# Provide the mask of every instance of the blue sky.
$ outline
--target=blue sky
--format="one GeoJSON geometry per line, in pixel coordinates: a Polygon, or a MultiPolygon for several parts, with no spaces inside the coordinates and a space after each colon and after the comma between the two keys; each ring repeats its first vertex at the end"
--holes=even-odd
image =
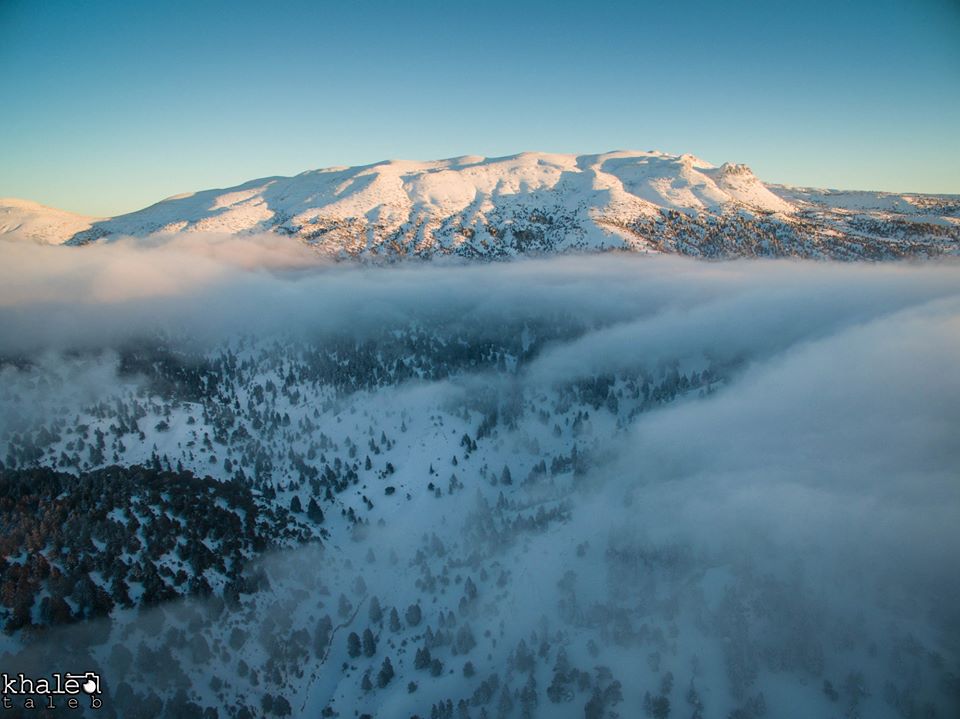
{"type": "Polygon", "coordinates": [[[621,148],[693,153],[712,162],[745,161],[766,181],[847,188],[960,193],[960,3],[955,0],[847,0],[843,2],[563,2],[382,2],[260,1],[0,0],[0,196],[24,197],[69,210],[102,215],[131,211],[176,192],[234,185],[247,179],[332,165],[363,164],[389,158],[430,159],[468,154],[495,156],[530,150],[587,153],[621,148]]]}

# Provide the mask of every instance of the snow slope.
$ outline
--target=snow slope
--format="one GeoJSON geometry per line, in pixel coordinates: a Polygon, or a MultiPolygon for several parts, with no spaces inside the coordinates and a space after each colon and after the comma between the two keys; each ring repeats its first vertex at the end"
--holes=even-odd
{"type": "Polygon", "coordinates": [[[82,231],[89,229],[96,219],[45,206],[31,201],[12,198],[0,198],[0,238],[30,241],[45,244],[61,244],[82,231]]]}
{"type": "Polygon", "coordinates": [[[360,167],[316,169],[291,177],[267,177],[234,187],[178,195],[129,214],[94,222],[50,210],[46,216],[34,205],[17,201],[0,201],[0,212],[9,217],[0,236],[18,229],[18,212],[44,227],[45,242],[84,244],[106,238],[176,232],[250,233],[267,232],[288,235],[333,256],[427,256],[455,254],[467,257],[494,257],[521,254],[604,250],[663,251],[705,256],[763,255],[856,258],[883,258],[956,252],[960,244],[960,198],[804,189],[763,184],[746,165],[727,163],[717,167],[688,154],[678,156],[659,152],[619,151],[595,155],[527,153],[498,158],[470,156],[427,162],[393,160],[360,167]]]}

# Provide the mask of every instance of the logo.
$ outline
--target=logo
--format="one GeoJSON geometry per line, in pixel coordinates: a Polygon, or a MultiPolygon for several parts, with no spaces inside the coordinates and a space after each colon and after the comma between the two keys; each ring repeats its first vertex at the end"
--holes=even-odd
{"type": "Polygon", "coordinates": [[[0,688],[2,692],[0,710],[17,708],[28,709],[55,709],[62,706],[70,709],[87,708],[98,709],[102,707],[100,677],[96,672],[73,673],[52,673],[50,677],[30,678],[21,673],[11,674],[0,672],[0,688]]]}

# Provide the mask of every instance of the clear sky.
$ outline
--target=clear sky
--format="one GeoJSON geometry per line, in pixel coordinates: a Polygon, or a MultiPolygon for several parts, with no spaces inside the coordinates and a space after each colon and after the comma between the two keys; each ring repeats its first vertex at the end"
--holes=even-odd
{"type": "Polygon", "coordinates": [[[527,150],[585,153],[634,148],[693,153],[711,162],[746,162],[766,181],[843,188],[960,193],[960,0],[661,1],[351,1],[241,0],[0,0],[0,196],[22,197],[86,214],[107,215],[131,211],[175,193],[236,184],[249,179],[333,165],[365,164],[388,158],[432,159],[468,154],[499,156],[527,150]]]}

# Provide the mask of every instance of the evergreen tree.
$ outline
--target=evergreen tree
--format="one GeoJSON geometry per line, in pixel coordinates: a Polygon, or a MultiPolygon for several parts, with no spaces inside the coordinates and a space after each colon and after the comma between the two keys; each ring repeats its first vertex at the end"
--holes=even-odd
{"type": "Polygon", "coordinates": [[[418,648],[415,655],[414,668],[418,670],[422,670],[428,668],[431,663],[430,649],[423,647],[425,648],[418,648]]]}
{"type": "Polygon", "coordinates": [[[414,627],[418,626],[421,620],[422,616],[421,610],[418,604],[411,604],[406,611],[405,616],[406,621],[409,626],[414,627]]]}
{"type": "Polygon", "coordinates": [[[371,657],[376,653],[376,641],[369,627],[364,630],[362,640],[364,656],[371,657]]]}
{"type": "Polygon", "coordinates": [[[329,615],[325,615],[318,623],[314,637],[314,649],[317,656],[322,657],[325,653],[331,639],[332,627],[333,629],[332,621],[329,615]]]}
{"type": "Polygon", "coordinates": [[[369,606],[369,619],[371,623],[378,624],[382,621],[383,613],[378,597],[374,596],[370,601],[369,606]]]}
{"type": "Polygon", "coordinates": [[[324,515],[319,505],[314,497],[311,498],[308,504],[307,515],[312,522],[319,524],[324,522],[324,515]]]}
{"type": "Polygon", "coordinates": [[[360,637],[355,632],[351,632],[348,636],[347,643],[347,647],[348,655],[352,658],[356,658],[360,656],[361,652],[361,644],[360,637]]]}
{"type": "Polygon", "coordinates": [[[379,673],[377,681],[380,688],[383,688],[387,686],[394,676],[394,670],[390,661],[389,657],[385,657],[379,673]]]}

